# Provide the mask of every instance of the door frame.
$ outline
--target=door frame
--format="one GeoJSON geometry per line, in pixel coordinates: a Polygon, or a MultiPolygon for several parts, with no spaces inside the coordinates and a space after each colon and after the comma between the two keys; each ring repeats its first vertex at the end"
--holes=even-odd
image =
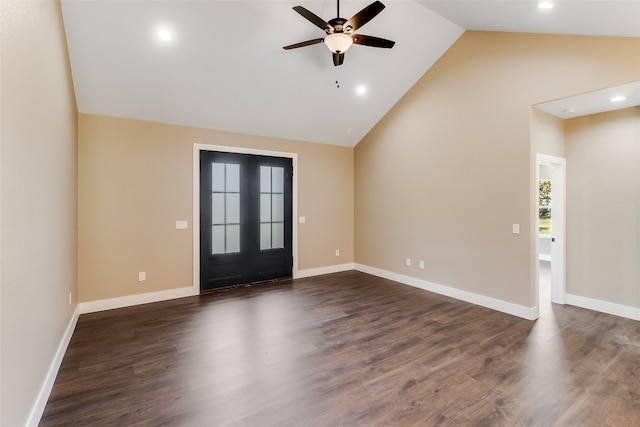
{"type": "Polygon", "coordinates": [[[297,153],[262,150],[249,148],[215,145],[200,143],[193,143],[193,216],[192,221],[193,227],[193,289],[194,295],[200,295],[200,155],[201,151],[217,151],[238,154],[244,154],[288,158],[292,159],[293,174],[292,181],[292,254],[293,260],[292,277],[297,277],[298,269],[298,247],[297,238],[298,234],[297,223],[297,153]]]}
{"type": "Polygon", "coordinates": [[[539,240],[538,231],[539,227],[538,200],[540,169],[540,165],[548,165],[552,167],[552,238],[556,240],[551,244],[551,303],[565,304],[566,287],[565,282],[566,236],[566,159],[548,155],[536,153],[534,192],[535,218],[534,224],[535,246],[535,305],[539,312],[539,240]]]}

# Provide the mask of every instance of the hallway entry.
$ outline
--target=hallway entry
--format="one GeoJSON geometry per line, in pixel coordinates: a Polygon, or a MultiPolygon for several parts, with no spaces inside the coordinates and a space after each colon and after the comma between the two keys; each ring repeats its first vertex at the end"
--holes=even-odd
{"type": "Polygon", "coordinates": [[[543,300],[542,295],[544,291],[544,300],[549,300],[554,303],[564,304],[565,286],[564,281],[565,271],[565,240],[566,218],[565,207],[566,195],[565,172],[565,159],[541,154],[536,154],[536,180],[537,194],[536,223],[538,258],[537,267],[538,271],[536,277],[540,278],[537,284],[537,296],[538,306],[543,300]],[[545,262],[546,271],[541,271],[540,262],[545,262]],[[546,277],[546,286],[542,286],[541,280],[545,275],[546,277]]]}

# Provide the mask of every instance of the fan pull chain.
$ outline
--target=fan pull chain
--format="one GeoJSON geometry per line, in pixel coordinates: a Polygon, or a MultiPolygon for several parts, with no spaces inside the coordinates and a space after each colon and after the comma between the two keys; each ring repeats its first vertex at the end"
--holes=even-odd
{"type": "Polygon", "coordinates": [[[339,88],[340,86],[339,82],[340,74],[340,67],[336,67],[336,87],[339,88]]]}

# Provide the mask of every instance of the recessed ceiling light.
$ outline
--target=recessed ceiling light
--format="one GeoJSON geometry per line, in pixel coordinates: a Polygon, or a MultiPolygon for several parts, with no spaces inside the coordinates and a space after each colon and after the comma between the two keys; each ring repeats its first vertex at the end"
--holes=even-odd
{"type": "Polygon", "coordinates": [[[166,29],[159,30],[157,34],[159,38],[164,41],[169,41],[170,39],[171,41],[172,35],[170,31],[166,29]]]}
{"type": "Polygon", "coordinates": [[[610,99],[610,102],[620,102],[626,100],[626,97],[621,95],[617,95],[619,96],[615,96],[610,99]]]}
{"type": "Polygon", "coordinates": [[[356,93],[359,95],[364,95],[366,92],[366,87],[363,85],[361,85],[356,88],[356,93]]]}
{"type": "Polygon", "coordinates": [[[537,4],[538,8],[543,9],[551,9],[555,6],[554,5],[552,2],[548,1],[542,1],[537,4]]]}
{"type": "Polygon", "coordinates": [[[576,112],[576,108],[574,107],[570,107],[562,110],[562,113],[567,114],[571,114],[576,112]]]}

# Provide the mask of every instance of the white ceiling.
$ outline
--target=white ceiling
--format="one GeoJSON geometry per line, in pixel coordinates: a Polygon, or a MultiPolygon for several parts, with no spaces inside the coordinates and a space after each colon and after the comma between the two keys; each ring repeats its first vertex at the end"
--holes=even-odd
{"type": "MultiPolygon", "coordinates": [[[[94,1],[62,0],[63,15],[79,112],[99,114],[354,147],[367,133],[455,41],[465,29],[479,30],[631,36],[640,37],[640,1],[557,1],[554,9],[547,11],[538,10],[535,1],[440,1],[384,0],[386,9],[356,32],[396,40],[393,50],[354,45],[346,52],[344,66],[334,68],[329,50],[322,44],[286,51],[281,46],[324,36],[323,32],[291,9],[299,4],[326,20],[336,17],[335,1],[289,1],[285,0],[227,1],[94,1]],[[170,28],[174,39],[163,43],[156,35],[161,27],[170,28]],[[363,84],[368,90],[359,96],[355,90],[363,84]],[[339,72],[340,88],[335,84],[339,72]]],[[[374,0],[350,0],[341,2],[341,17],[349,18],[374,0]]]]}
{"type": "Polygon", "coordinates": [[[587,35],[640,37],[640,0],[552,0],[553,9],[546,10],[536,7],[538,1],[515,0],[505,1],[460,0],[436,1],[419,0],[419,2],[446,18],[469,30],[587,35]]]}
{"type": "Polygon", "coordinates": [[[640,105],[640,81],[598,90],[578,95],[535,105],[535,107],[541,110],[563,119],[567,119],[582,116],[598,113],[606,111],[611,111],[640,105]],[[626,99],[611,101],[616,97],[622,96],[626,99]]]}

